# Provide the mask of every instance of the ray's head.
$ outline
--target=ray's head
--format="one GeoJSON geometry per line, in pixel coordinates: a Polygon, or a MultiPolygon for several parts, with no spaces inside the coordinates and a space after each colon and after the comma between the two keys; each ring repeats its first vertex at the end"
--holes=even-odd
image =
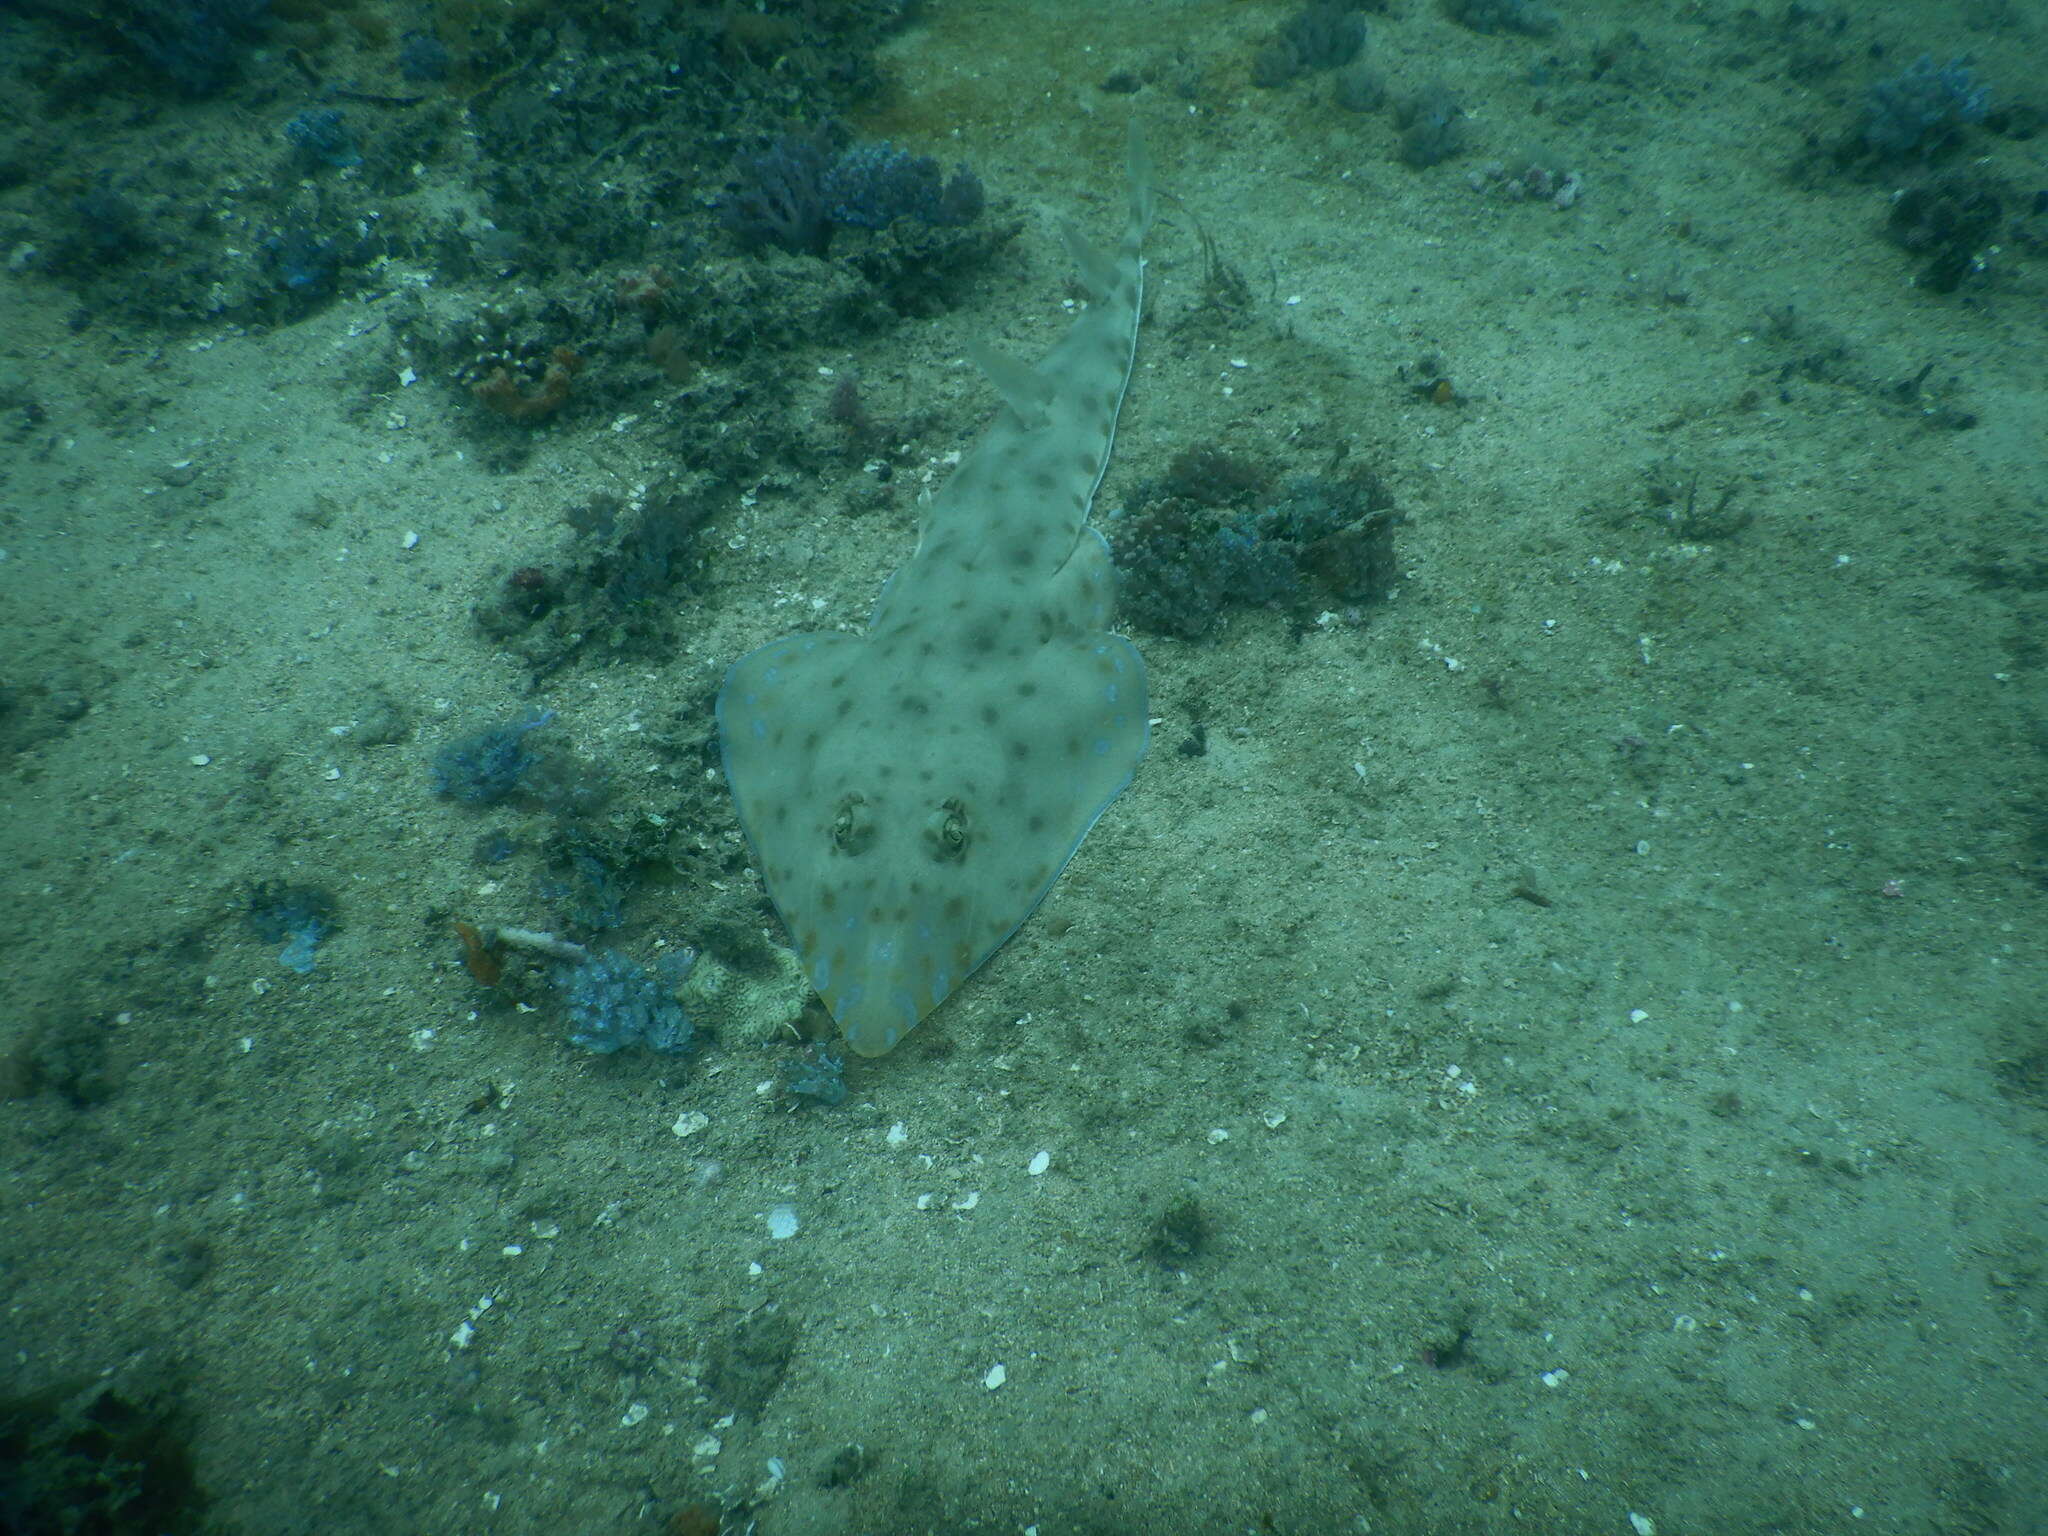
{"type": "Polygon", "coordinates": [[[769,882],[815,985],[854,1051],[876,1057],[889,1051],[995,950],[1035,904],[1035,892],[1012,887],[1033,872],[1014,868],[986,843],[990,832],[955,786],[935,784],[923,790],[895,789],[874,781],[844,789],[829,805],[829,815],[816,830],[819,855],[785,895],[771,870],[769,882]]]}

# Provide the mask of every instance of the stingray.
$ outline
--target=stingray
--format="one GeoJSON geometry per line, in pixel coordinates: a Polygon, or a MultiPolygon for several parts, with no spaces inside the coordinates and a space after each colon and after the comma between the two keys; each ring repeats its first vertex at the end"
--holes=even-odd
{"type": "Polygon", "coordinates": [[[1148,163],[1135,130],[1130,143],[1128,224],[1113,256],[1069,230],[1065,238],[1089,297],[1086,309],[1036,366],[981,348],[973,356],[1004,402],[994,422],[926,507],[914,553],[883,587],[865,635],[808,632],[771,642],[733,665],[716,704],[724,769],[762,877],[808,975],[854,1052],[884,1055],[1005,943],[1039,905],[1092,826],[1130,781],[1148,745],[1144,663],[1130,642],[1107,631],[1115,579],[1105,541],[1086,519],[1111,455],[1116,421],[1134,363],[1153,192],[1148,163]]]}

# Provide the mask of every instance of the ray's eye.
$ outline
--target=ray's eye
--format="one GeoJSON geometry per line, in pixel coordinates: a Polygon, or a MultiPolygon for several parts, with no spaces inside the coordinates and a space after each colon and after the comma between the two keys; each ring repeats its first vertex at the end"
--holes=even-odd
{"type": "Polygon", "coordinates": [[[874,844],[876,833],[875,819],[865,800],[860,795],[847,795],[841,801],[832,826],[831,837],[836,851],[849,855],[858,855],[874,844]]]}
{"type": "Polygon", "coordinates": [[[956,799],[949,799],[934,809],[926,824],[925,838],[931,858],[943,862],[957,862],[962,859],[970,841],[969,819],[965,807],[956,799]]]}

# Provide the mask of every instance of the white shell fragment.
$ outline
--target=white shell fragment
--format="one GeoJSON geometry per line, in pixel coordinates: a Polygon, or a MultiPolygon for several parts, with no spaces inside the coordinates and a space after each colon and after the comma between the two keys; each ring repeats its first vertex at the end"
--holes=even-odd
{"type": "Polygon", "coordinates": [[[996,1362],[985,1375],[982,1383],[986,1389],[993,1391],[999,1388],[1005,1383],[1007,1376],[1006,1367],[1000,1362],[996,1362]]]}
{"type": "Polygon", "coordinates": [[[1037,1177],[1043,1175],[1048,1169],[1050,1165],[1050,1155],[1048,1151],[1042,1150],[1034,1155],[1027,1167],[1028,1176],[1037,1177]]]}
{"type": "Polygon", "coordinates": [[[786,1203],[772,1208],[766,1214],[766,1222],[770,1238],[779,1241],[793,1237],[799,1230],[799,1220],[795,1209],[786,1203]]]}
{"type": "Polygon", "coordinates": [[[688,1137],[705,1129],[710,1123],[709,1117],[701,1111],[691,1110],[681,1113],[671,1127],[673,1134],[679,1138],[688,1137]]]}

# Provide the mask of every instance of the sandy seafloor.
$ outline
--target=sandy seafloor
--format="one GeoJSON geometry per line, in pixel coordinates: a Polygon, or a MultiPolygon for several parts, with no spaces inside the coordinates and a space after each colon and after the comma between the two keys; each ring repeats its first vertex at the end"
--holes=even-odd
{"type": "MultiPolygon", "coordinates": [[[[662,473],[650,429],[688,390],[544,422],[510,471],[474,450],[475,401],[409,365],[367,289],[278,327],[67,327],[64,288],[27,266],[0,285],[0,358],[42,406],[11,417],[0,473],[0,658],[19,699],[62,716],[2,762],[0,1392],[108,1377],[175,1402],[218,1532],[657,1532],[692,1504],[764,1533],[2037,1533],[2048,1530],[2048,881],[2043,660],[2048,261],[2018,249],[1941,295],[1883,238],[1884,186],[1800,169],[1804,136],[1843,127],[1869,81],[1921,52],[1971,55],[1996,91],[2048,78],[2043,14],[2028,5],[1884,6],[1852,20],[1886,59],[1802,85],[1771,18],[1724,4],[1566,6],[1555,38],[1480,37],[1419,2],[1372,20],[1372,47],[1397,89],[1443,79],[1471,110],[1469,151],[1427,171],[1397,163],[1389,119],[1334,112],[1323,82],[1258,92],[1245,64],[1279,5],[933,3],[885,52],[898,91],[860,130],[971,162],[1021,230],[938,316],[779,358],[797,376],[847,369],[937,417],[898,463],[911,482],[994,410],[962,343],[1049,346],[1070,298],[1058,221],[1115,237],[1125,119],[1139,117],[1173,202],[1152,243],[1153,306],[1101,509],[1198,440],[1314,470],[1341,445],[1398,499],[1399,591],[1361,624],[1244,610],[1199,643],[1145,635],[1154,750],[1028,926],[892,1056],[851,1065],[845,1105],[797,1112],[762,1091],[788,1046],[730,1034],[690,1063],[571,1050],[557,1006],[496,1003],[463,968],[448,920],[546,925],[534,860],[482,871],[471,849],[491,826],[538,838],[539,810],[465,808],[431,794],[426,759],[449,735],[544,704],[559,747],[624,783],[618,814],[664,816],[706,783],[709,698],[737,655],[804,623],[856,627],[915,534],[912,498],[850,518],[861,468],[776,465],[716,511],[667,656],[529,675],[469,619],[504,573],[565,541],[564,505],[662,473]],[[343,920],[302,977],[241,919],[257,881],[323,883],[343,920]],[[1583,175],[1569,210],[1474,190],[1466,173],[1536,137],[1583,175]],[[1225,325],[1199,314],[1201,224],[1251,284],[1252,309],[1225,325]],[[1179,49],[1211,62],[1201,98],[1096,88],[1179,49]],[[1191,1199],[1208,1242],[1161,1263],[1154,1224],[1191,1199]],[[1730,516],[1678,530],[1653,487],[1693,484],[1730,516]],[[1409,388],[1431,354],[1462,398],[1445,406],[1409,388]],[[349,733],[391,705],[406,729],[370,748],[349,733]],[[1583,63],[1599,38],[1633,38],[1598,81],[1583,63]]],[[[731,875],[642,885],[612,943],[646,961],[757,894],[729,808],[682,833],[731,875]]],[[[1965,159],[2046,186],[2040,140],[1977,133],[1965,159]]]]}

